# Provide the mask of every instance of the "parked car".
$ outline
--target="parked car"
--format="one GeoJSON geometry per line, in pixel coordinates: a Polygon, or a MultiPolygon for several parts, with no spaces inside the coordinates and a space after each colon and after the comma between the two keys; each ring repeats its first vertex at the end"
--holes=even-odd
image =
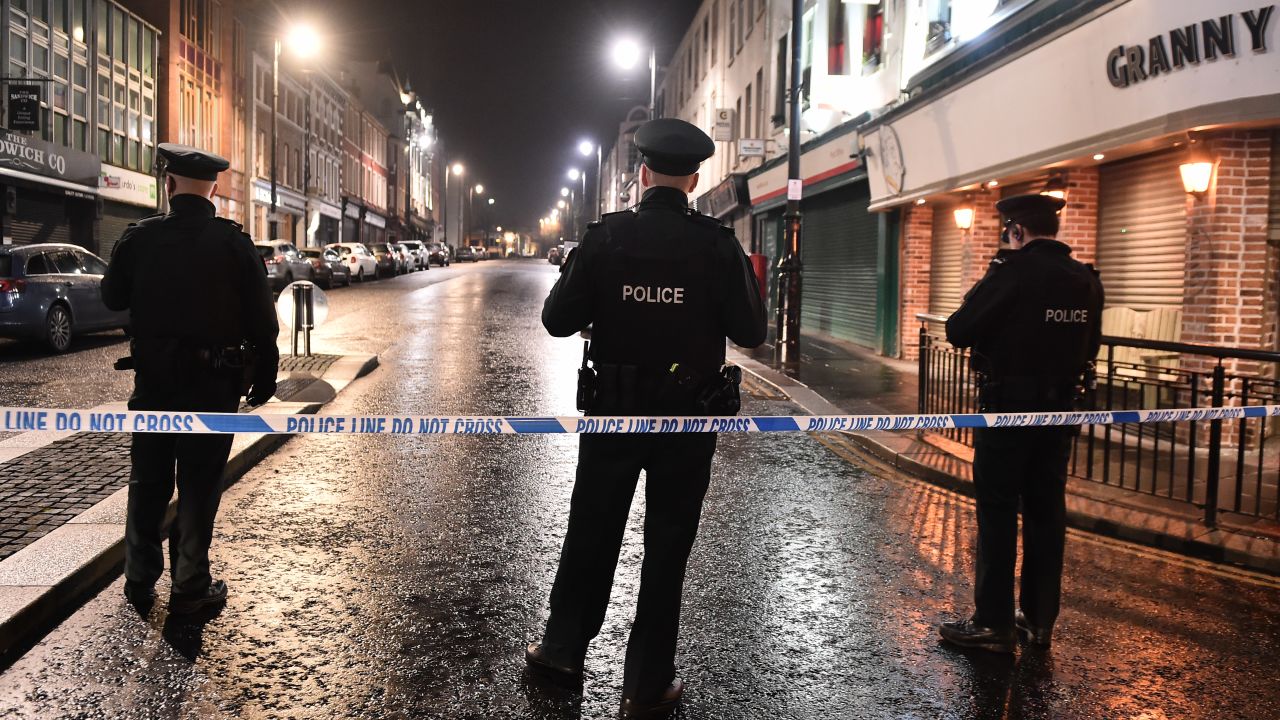
{"type": "Polygon", "coordinates": [[[123,328],[128,323],[128,313],[109,310],[101,300],[100,284],[107,265],[101,258],[77,246],[57,242],[22,246],[0,246],[0,337],[40,340],[56,353],[66,352],[77,334],[123,328]]]}
{"type": "Polygon", "coordinates": [[[349,286],[352,281],[350,271],[337,251],[330,249],[307,248],[300,251],[311,262],[315,275],[315,281],[326,290],[338,285],[349,286]]]}
{"type": "Polygon", "coordinates": [[[485,247],[480,245],[476,245],[472,247],[473,252],[478,260],[483,260],[488,259],[487,251],[485,247]]]}
{"type": "Polygon", "coordinates": [[[377,267],[374,278],[393,277],[398,274],[399,256],[388,243],[375,243],[367,246],[377,262],[377,267]]]}
{"type": "Polygon", "coordinates": [[[473,249],[468,246],[460,246],[457,250],[454,256],[454,259],[459,262],[474,262],[478,260],[473,249]]]}
{"type": "Polygon", "coordinates": [[[268,242],[259,242],[255,243],[263,260],[272,289],[278,292],[296,280],[314,280],[315,274],[312,265],[308,259],[304,257],[292,243],[277,240],[268,242]]]}
{"type": "Polygon", "coordinates": [[[368,279],[377,277],[378,264],[376,259],[366,246],[361,243],[336,243],[327,245],[325,249],[337,252],[351,275],[355,282],[363,282],[368,279]]]}
{"type": "Polygon", "coordinates": [[[389,243],[389,246],[396,257],[397,261],[397,274],[407,274],[417,270],[415,259],[407,247],[402,243],[389,243]]]}
{"type": "Polygon", "coordinates": [[[419,270],[425,270],[429,269],[428,254],[428,248],[424,243],[417,241],[406,241],[401,244],[413,255],[415,268],[419,270]]]}
{"type": "Polygon", "coordinates": [[[562,260],[562,250],[561,246],[553,246],[548,250],[547,257],[550,264],[555,265],[560,265],[562,260]]]}
{"type": "Polygon", "coordinates": [[[442,243],[433,243],[427,247],[428,262],[447,267],[451,262],[451,254],[448,246],[442,243]]]}

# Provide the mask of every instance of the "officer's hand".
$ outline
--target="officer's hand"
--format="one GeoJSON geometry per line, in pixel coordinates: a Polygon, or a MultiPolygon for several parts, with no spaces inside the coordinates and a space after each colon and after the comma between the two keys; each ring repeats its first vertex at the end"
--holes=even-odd
{"type": "Polygon", "coordinates": [[[273,380],[263,382],[257,382],[252,385],[246,397],[248,404],[255,407],[260,406],[268,402],[275,393],[277,389],[277,383],[273,380]]]}

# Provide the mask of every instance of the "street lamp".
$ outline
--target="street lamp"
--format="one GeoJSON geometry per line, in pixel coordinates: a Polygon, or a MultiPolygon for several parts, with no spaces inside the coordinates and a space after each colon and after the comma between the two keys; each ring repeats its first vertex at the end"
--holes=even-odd
{"type": "MultiPolygon", "coordinates": [[[[449,183],[449,176],[461,177],[465,172],[465,166],[460,162],[455,162],[445,174],[444,203],[444,207],[447,211],[448,205],[449,183]]],[[[462,203],[462,197],[460,191],[459,204],[459,234],[463,235],[463,228],[462,224],[465,218],[462,203]]],[[[446,216],[444,239],[445,244],[448,245],[448,223],[446,216]]]]}
{"type": "Polygon", "coordinates": [[[467,218],[467,224],[464,233],[465,241],[470,245],[470,231],[471,227],[474,223],[474,195],[483,195],[484,191],[484,187],[481,183],[469,188],[468,197],[467,210],[466,214],[467,218]]]}
{"type": "MultiPolygon", "coordinates": [[[[597,161],[597,167],[596,178],[597,182],[596,193],[597,215],[603,214],[602,201],[602,146],[597,144],[590,140],[584,139],[580,141],[578,148],[579,153],[585,157],[589,157],[594,151],[597,161]]],[[[584,200],[585,198],[585,185],[584,187],[584,200]]]]}
{"type": "MultiPolygon", "coordinates": [[[[637,65],[642,54],[641,46],[632,39],[622,39],[615,43],[613,50],[613,60],[618,67],[624,70],[631,70],[637,65]]],[[[656,45],[650,45],[649,50],[650,89],[649,115],[650,119],[656,118],[655,110],[656,102],[656,45]]]]}
{"type": "MultiPolygon", "coordinates": [[[[284,43],[278,34],[273,40],[272,78],[272,90],[270,191],[270,206],[269,235],[272,240],[279,238],[278,201],[278,158],[277,141],[279,82],[279,63],[284,43]]],[[[317,54],[320,48],[320,39],[312,27],[305,24],[295,24],[288,29],[286,36],[290,51],[299,59],[306,60],[317,54]]]]}

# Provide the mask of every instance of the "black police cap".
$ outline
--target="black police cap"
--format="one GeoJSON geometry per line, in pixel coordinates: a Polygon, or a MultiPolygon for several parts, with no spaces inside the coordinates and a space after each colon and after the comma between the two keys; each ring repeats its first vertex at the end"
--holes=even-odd
{"type": "Polygon", "coordinates": [[[1040,194],[1026,194],[1005,198],[996,203],[996,207],[999,212],[1011,221],[1019,223],[1030,220],[1050,218],[1056,215],[1066,204],[1065,200],[1053,196],[1040,194]]]}
{"type": "Polygon", "coordinates": [[[655,172],[673,176],[687,176],[697,172],[701,163],[715,153],[715,144],[702,130],[687,122],[672,118],[663,118],[647,122],[635,132],[634,141],[645,165],[655,172]]]}
{"type": "Polygon", "coordinates": [[[208,181],[216,180],[219,173],[229,168],[229,161],[215,154],[207,152],[191,146],[172,143],[162,143],[157,146],[157,152],[166,162],[165,169],[168,174],[208,181]]]}

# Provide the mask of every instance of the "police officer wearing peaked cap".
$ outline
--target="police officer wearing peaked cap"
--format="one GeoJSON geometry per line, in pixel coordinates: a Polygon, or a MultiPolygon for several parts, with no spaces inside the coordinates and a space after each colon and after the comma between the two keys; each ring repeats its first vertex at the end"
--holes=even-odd
{"type": "MultiPolygon", "coordinates": [[[[265,403],[274,393],[279,355],[276,345],[278,325],[265,270],[257,250],[238,224],[215,216],[214,195],[218,174],[230,166],[226,159],[190,146],[162,143],[156,149],[166,168],[170,211],[130,225],[116,245],[100,290],[109,309],[130,311],[131,355],[116,366],[135,371],[130,410],[236,413],[242,394],[254,405],[265,403]],[[176,272],[174,258],[183,266],[198,268],[198,273],[176,272]]],[[[233,435],[134,433],[132,440],[125,551],[125,596],[144,616],[155,602],[154,585],[164,571],[162,526],[176,484],[178,495],[177,515],[170,529],[170,616],[194,616],[219,611],[225,603],[227,585],[210,577],[208,552],[233,435]]]]}
{"type": "MultiPolygon", "coordinates": [[[[1046,195],[1021,195],[1001,200],[996,207],[1006,218],[1004,234],[1013,250],[994,260],[986,276],[972,289],[946,324],[947,341],[959,348],[971,348],[971,363],[980,377],[980,401],[983,412],[1059,412],[1073,409],[1081,378],[1100,348],[1103,289],[1095,269],[1072,258],[1070,248],[1056,239],[1064,200],[1046,195]]],[[[1011,654],[1019,637],[1037,646],[1048,646],[1059,610],[1065,535],[1065,483],[1074,427],[975,429],[974,479],[978,527],[974,614],[969,619],[942,623],[941,638],[955,645],[1011,654]],[[1019,506],[1023,522],[1023,558],[1017,611],[1013,600],[1019,506]]]]}
{"type": "MultiPolygon", "coordinates": [[[[651,416],[731,414],[737,411],[735,368],[724,368],[726,338],[743,347],[755,347],[765,340],[766,319],[755,277],[732,230],[688,208],[688,195],[697,186],[699,164],[715,152],[715,144],[699,128],[677,119],[658,119],[641,126],[633,137],[642,159],[640,182],[645,191],[636,210],[608,214],[590,225],[579,248],[570,253],[543,307],[542,322],[553,336],[568,337],[592,325],[591,359],[594,363],[594,385],[584,391],[592,400],[586,414],[651,416]]],[[[675,675],[674,662],[683,580],[709,481],[717,435],[713,433],[637,435],[583,434],[566,536],[550,600],[551,611],[542,642],[530,645],[526,658],[535,673],[571,684],[580,684],[588,645],[602,627],[628,514],[640,471],[646,471],[645,551],[636,614],[626,654],[622,708],[625,716],[640,716],[669,709],[679,702],[684,685],[675,675]]]]}

